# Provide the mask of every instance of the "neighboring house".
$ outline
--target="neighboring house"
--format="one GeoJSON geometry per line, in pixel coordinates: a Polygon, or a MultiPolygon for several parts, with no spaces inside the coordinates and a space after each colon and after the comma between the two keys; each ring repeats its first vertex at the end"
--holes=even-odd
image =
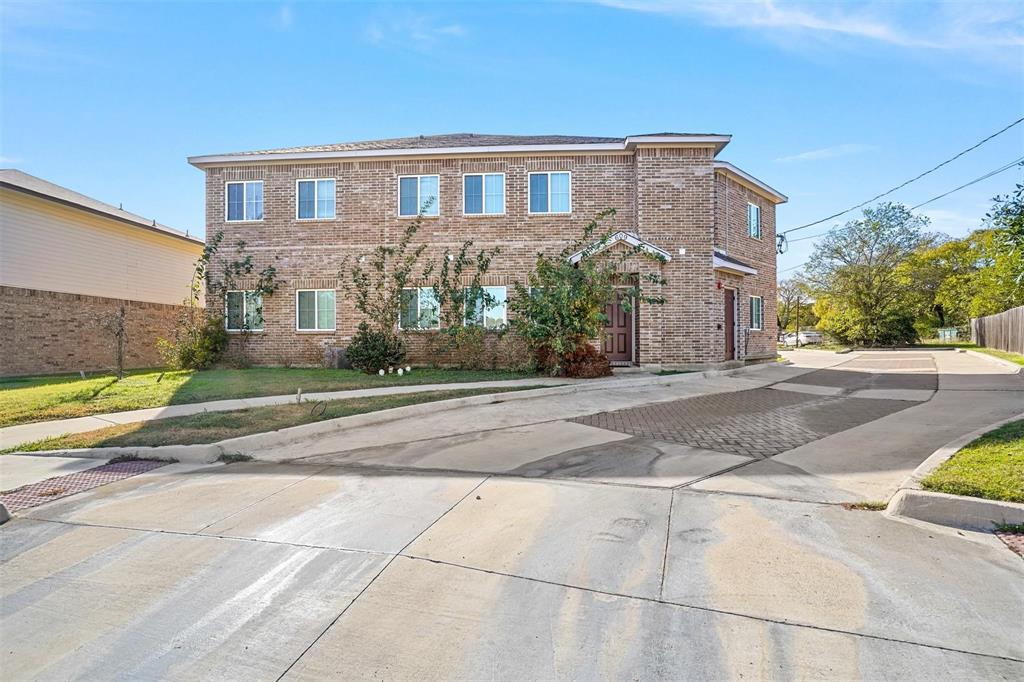
{"type": "MultiPolygon", "coordinates": [[[[223,230],[226,244],[244,240],[258,267],[274,263],[281,288],[266,299],[240,291],[227,297],[227,325],[234,329],[253,321],[248,348],[255,362],[295,362],[308,344],[344,346],[361,320],[350,301],[342,299],[337,276],[345,257],[364,255],[380,243],[394,243],[425,201],[432,198],[420,236],[429,242],[428,258],[437,259],[445,247],[455,250],[466,239],[475,240],[474,248],[502,246],[484,283],[498,303],[481,320],[486,327],[498,327],[507,320],[506,302],[513,282],[525,282],[538,251],[555,252],[580,236],[583,225],[602,209],[615,208],[616,248],[641,247],[664,261],[630,257],[626,274],[662,273],[668,284],[648,290],[667,299],[664,305],[639,305],[631,316],[613,303],[603,349],[615,363],[678,367],[775,358],[776,296],[775,206],[787,197],[738,168],[715,157],[730,140],[728,135],[666,133],[618,138],[454,134],[190,157],[189,162],[206,172],[207,235],[223,230]]],[[[408,290],[401,318],[403,328],[437,326],[431,290],[408,290]]]]}
{"type": "Polygon", "coordinates": [[[204,248],[202,240],[17,170],[0,169],[0,376],[110,369],[115,365],[113,337],[102,329],[102,320],[125,305],[128,336],[126,363],[127,367],[150,367],[162,364],[155,346],[156,338],[172,336],[174,322],[189,291],[194,264],[204,248]]]}

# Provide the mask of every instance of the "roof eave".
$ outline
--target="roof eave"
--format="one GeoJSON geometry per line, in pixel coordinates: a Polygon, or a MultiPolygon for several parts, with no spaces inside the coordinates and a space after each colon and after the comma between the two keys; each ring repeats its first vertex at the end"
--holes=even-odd
{"type": "Polygon", "coordinates": [[[723,135],[681,136],[635,136],[626,138],[624,142],[567,144],[480,146],[333,151],[284,152],[271,152],[244,154],[201,155],[188,157],[188,163],[198,168],[228,164],[242,164],[263,162],[358,158],[400,158],[404,157],[505,154],[604,152],[632,152],[638,145],[713,146],[716,154],[730,141],[731,136],[723,135]]]}
{"type": "Polygon", "coordinates": [[[726,161],[716,160],[714,166],[716,170],[720,170],[731,175],[749,187],[765,196],[777,204],[788,202],[788,197],[767,184],[732,164],[726,161]]]}

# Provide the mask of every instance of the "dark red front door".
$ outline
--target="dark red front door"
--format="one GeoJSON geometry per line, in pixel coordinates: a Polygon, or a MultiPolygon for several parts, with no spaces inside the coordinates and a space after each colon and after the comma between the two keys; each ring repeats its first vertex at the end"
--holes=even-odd
{"type": "Polygon", "coordinates": [[[609,321],[604,330],[604,336],[601,350],[612,363],[628,363],[633,361],[632,347],[633,343],[633,321],[632,312],[625,311],[621,304],[621,300],[618,296],[615,301],[607,304],[604,312],[609,321]]]}
{"type": "Polygon", "coordinates": [[[731,289],[724,289],[725,308],[724,312],[725,350],[725,360],[731,360],[735,359],[735,291],[731,289]]]}

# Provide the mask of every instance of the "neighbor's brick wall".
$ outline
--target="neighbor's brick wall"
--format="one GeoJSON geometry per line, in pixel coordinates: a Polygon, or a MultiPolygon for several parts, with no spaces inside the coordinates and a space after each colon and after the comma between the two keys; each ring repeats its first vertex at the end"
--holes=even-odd
{"type": "MultiPolygon", "coordinates": [[[[775,237],[776,233],[775,204],[722,173],[716,175],[716,220],[715,243],[717,248],[758,270],[758,274],[729,279],[737,287],[739,298],[739,326],[747,330],[750,326],[750,296],[763,296],[763,331],[749,331],[744,354],[747,358],[772,357],[776,356],[777,322],[776,263],[775,237]],[[761,239],[749,237],[747,222],[747,203],[754,203],[761,208],[761,239]]],[[[723,302],[724,312],[724,293],[719,292],[723,302]]]]}
{"type": "MultiPolygon", "coordinates": [[[[431,243],[421,262],[439,261],[444,249],[457,250],[465,240],[474,239],[474,248],[502,248],[483,284],[511,286],[513,282],[525,282],[538,251],[555,252],[577,237],[596,211],[614,207],[618,213],[604,226],[633,231],[672,254],[672,260],[663,266],[639,258],[632,272],[662,271],[669,283],[664,287],[648,287],[649,293],[667,297],[666,305],[640,305],[637,358],[643,364],[683,364],[723,361],[723,299],[710,266],[716,228],[716,179],[711,148],[641,147],[634,153],[582,155],[528,155],[496,157],[260,164],[207,169],[207,236],[223,230],[225,254],[240,240],[244,240],[258,270],[271,263],[277,268],[279,290],[264,300],[265,331],[252,334],[247,347],[252,361],[262,364],[309,362],[323,345],[345,345],[360,321],[357,312],[339,289],[337,296],[336,332],[298,332],[295,328],[295,290],[305,288],[339,288],[337,275],[345,260],[367,254],[379,243],[395,244],[410,219],[397,217],[398,176],[418,174],[440,174],[440,216],[425,218],[421,235],[431,243]],[[565,169],[572,173],[571,215],[529,215],[527,211],[527,172],[565,169]],[[506,214],[501,216],[462,216],[462,174],[479,172],[505,172],[506,214]],[[302,178],[336,178],[336,220],[296,220],[295,181],[302,178]],[[228,224],[224,222],[225,181],[263,179],[264,183],[264,221],[228,224]]],[[[773,206],[764,204],[765,244],[774,241],[773,206]]],[[[774,326],[774,294],[765,298],[765,318],[774,326]]],[[[419,343],[414,343],[413,363],[425,361],[419,343]]],[[[758,277],[774,277],[774,259],[770,272],[758,277]]]]}
{"type": "MultiPolygon", "coordinates": [[[[99,327],[98,320],[102,315],[117,311],[123,301],[116,299],[0,286],[0,376],[103,370],[113,368],[115,363],[113,339],[99,327]]],[[[126,366],[132,368],[159,366],[163,364],[155,347],[157,337],[170,337],[181,307],[156,303],[129,301],[127,319],[129,340],[126,350],[126,366]]]]}

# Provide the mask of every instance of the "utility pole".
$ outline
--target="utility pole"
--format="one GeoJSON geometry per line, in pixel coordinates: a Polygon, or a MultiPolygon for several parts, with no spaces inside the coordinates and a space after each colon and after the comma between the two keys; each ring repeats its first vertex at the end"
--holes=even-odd
{"type": "Polygon", "coordinates": [[[799,322],[800,320],[800,309],[801,305],[800,296],[800,291],[797,287],[796,302],[796,332],[795,347],[798,348],[800,347],[800,338],[799,340],[800,326],[799,322]]]}

